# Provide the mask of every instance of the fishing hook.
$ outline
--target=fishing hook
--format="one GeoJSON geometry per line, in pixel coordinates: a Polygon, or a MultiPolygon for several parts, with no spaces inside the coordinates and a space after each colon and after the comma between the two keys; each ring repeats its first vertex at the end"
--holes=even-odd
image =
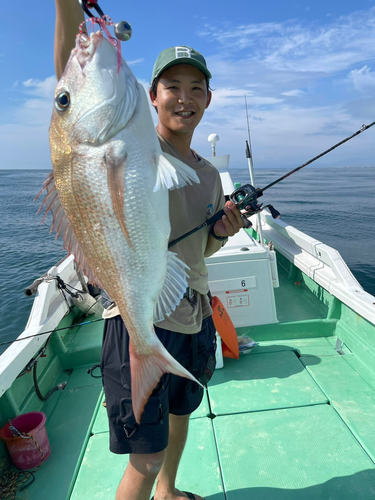
{"type": "MultiPolygon", "coordinates": [[[[113,25],[116,38],[121,41],[127,41],[131,38],[132,34],[132,29],[130,24],[125,21],[121,21],[116,24],[113,23],[109,17],[110,16],[105,15],[101,8],[99,7],[98,0],[78,0],[82,8],[86,14],[90,19],[95,19],[89,9],[94,8],[97,12],[102,20],[103,20],[103,24],[99,23],[105,31],[105,24],[113,25]]],[[[109,35],[109,39],[111,39],[110,35],[107,33],[109,35]]]]}

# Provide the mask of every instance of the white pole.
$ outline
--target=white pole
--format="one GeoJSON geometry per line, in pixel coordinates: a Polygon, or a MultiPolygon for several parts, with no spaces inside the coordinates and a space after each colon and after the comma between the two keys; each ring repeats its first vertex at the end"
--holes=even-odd
{"type": "MultiPolygon", "coordinates": [[[[248,157],[248,163],[250,176],[251,184],[254,188],[255,186],[255,181],[253,169],[253,163],[251,153],[250,151],[250,157],[248,157]]],[[[260,213],[257,213],[257,231],[259,235],[260,242],[263,246],[264,242],[262,228],[261,222],[261,218],[260,213]]]]}
{"type": "MultiPolygon", "coordinates": [[[[247,145],[247,154],[249,170],[250,175],[251,185],[256,188],[255,182],[254,171],[253,167],[252,154],[251,146],[250,131],[248,113],[246,94],[245,96],[246,112],[249,141],[247,145]]],[[[257,215],[257,233],[259,234],[259,238],[261,245],[264,245],[264,242],[262,228],[260,212],[257,215]]]]}

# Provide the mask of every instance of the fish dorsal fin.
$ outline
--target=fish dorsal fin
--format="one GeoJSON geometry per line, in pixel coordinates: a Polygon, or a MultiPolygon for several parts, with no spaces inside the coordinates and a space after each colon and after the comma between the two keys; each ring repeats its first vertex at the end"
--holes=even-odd
{"type": "Polygon", "coordinates": [[[161,322],[164,318],[172,313],[180,302],[187,288],[187,272],[189,268],[186,264],[179,259],[175,253],[167,251],[167,269],[166,278],[161,292],[158,301],[155,306],[154,315],[154,323],[161,322]]]}
{"type": "Polygon", "coordinates": [[[59,238],[63,239],[63,249],[68,251],[68,255],[73,254],[76,262],[80,270],[88,277],[88,281],[101,287],[101,285],[88,263],[74,235],[72,228],[61,203],[55,183],[54,174],[55,173],[51,172],[44,183],[41,191],[39,192],[34,201],[45,191],[47,192],[37,213],[41,211],[44,205],[46,210],[42,223],[43,223],[46,218],[48,213],[51,212],[53,218],[50,233],[54,231],[56,232],[56,239],[59,238]]]}
{"type": "Polygon", "coordinates": [[[170,189],[171,190],[182,187],[188,184],[192,184],[192,181],[200,183],[199,179],[195,171],[185,163],[174,157],[164,152],[157,157],[157,180],[154,188],[154,192],[162,188],[170,189]]]}

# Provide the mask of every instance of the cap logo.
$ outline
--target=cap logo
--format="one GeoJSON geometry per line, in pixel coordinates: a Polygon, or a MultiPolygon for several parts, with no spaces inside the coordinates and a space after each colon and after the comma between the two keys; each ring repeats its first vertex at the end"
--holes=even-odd
{"type": "Polygon", "coordinates": [[[192,57],[190,48],[185,47],[175,47],[175,57],[178,58],[190,58],[192,57]]]}

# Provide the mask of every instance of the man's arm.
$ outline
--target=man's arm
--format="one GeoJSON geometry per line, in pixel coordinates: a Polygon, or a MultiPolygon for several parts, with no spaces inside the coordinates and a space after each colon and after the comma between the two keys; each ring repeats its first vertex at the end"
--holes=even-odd
{"type": "MultiPolygon", "coordinates": [[[[241,213],[232,201],[227,201],[224,207],[225,214],[222,219],[216,222],[213,228],[215,235],[219,237],[232,236],[238,232],[243,226],[243,222],[241,218],[241,213]]],[[[212,255],[220,249],[222,245],[222,242],[218,241],[210,234],[207,243],[204,255],[204,257],[208,257],[212,255]]]]}
{"type": "Polygon", "coordinates": [[[216,239],[210,234],[209,235],[204,255],[205,258],[209,257],[218,251],[222,246],[222,242],[216,239]]]}
{"type": "Polygon", "coordinates": [[[83,10],[78,1],[79,0],[55,0],[56,6],[56,16],[55,33],[54,54],[55,70],[57,79],[59,80],[63,73],[71,52],[75,45],[75,40],[80,23],[84,21],[84,15],[83,10]]]}

